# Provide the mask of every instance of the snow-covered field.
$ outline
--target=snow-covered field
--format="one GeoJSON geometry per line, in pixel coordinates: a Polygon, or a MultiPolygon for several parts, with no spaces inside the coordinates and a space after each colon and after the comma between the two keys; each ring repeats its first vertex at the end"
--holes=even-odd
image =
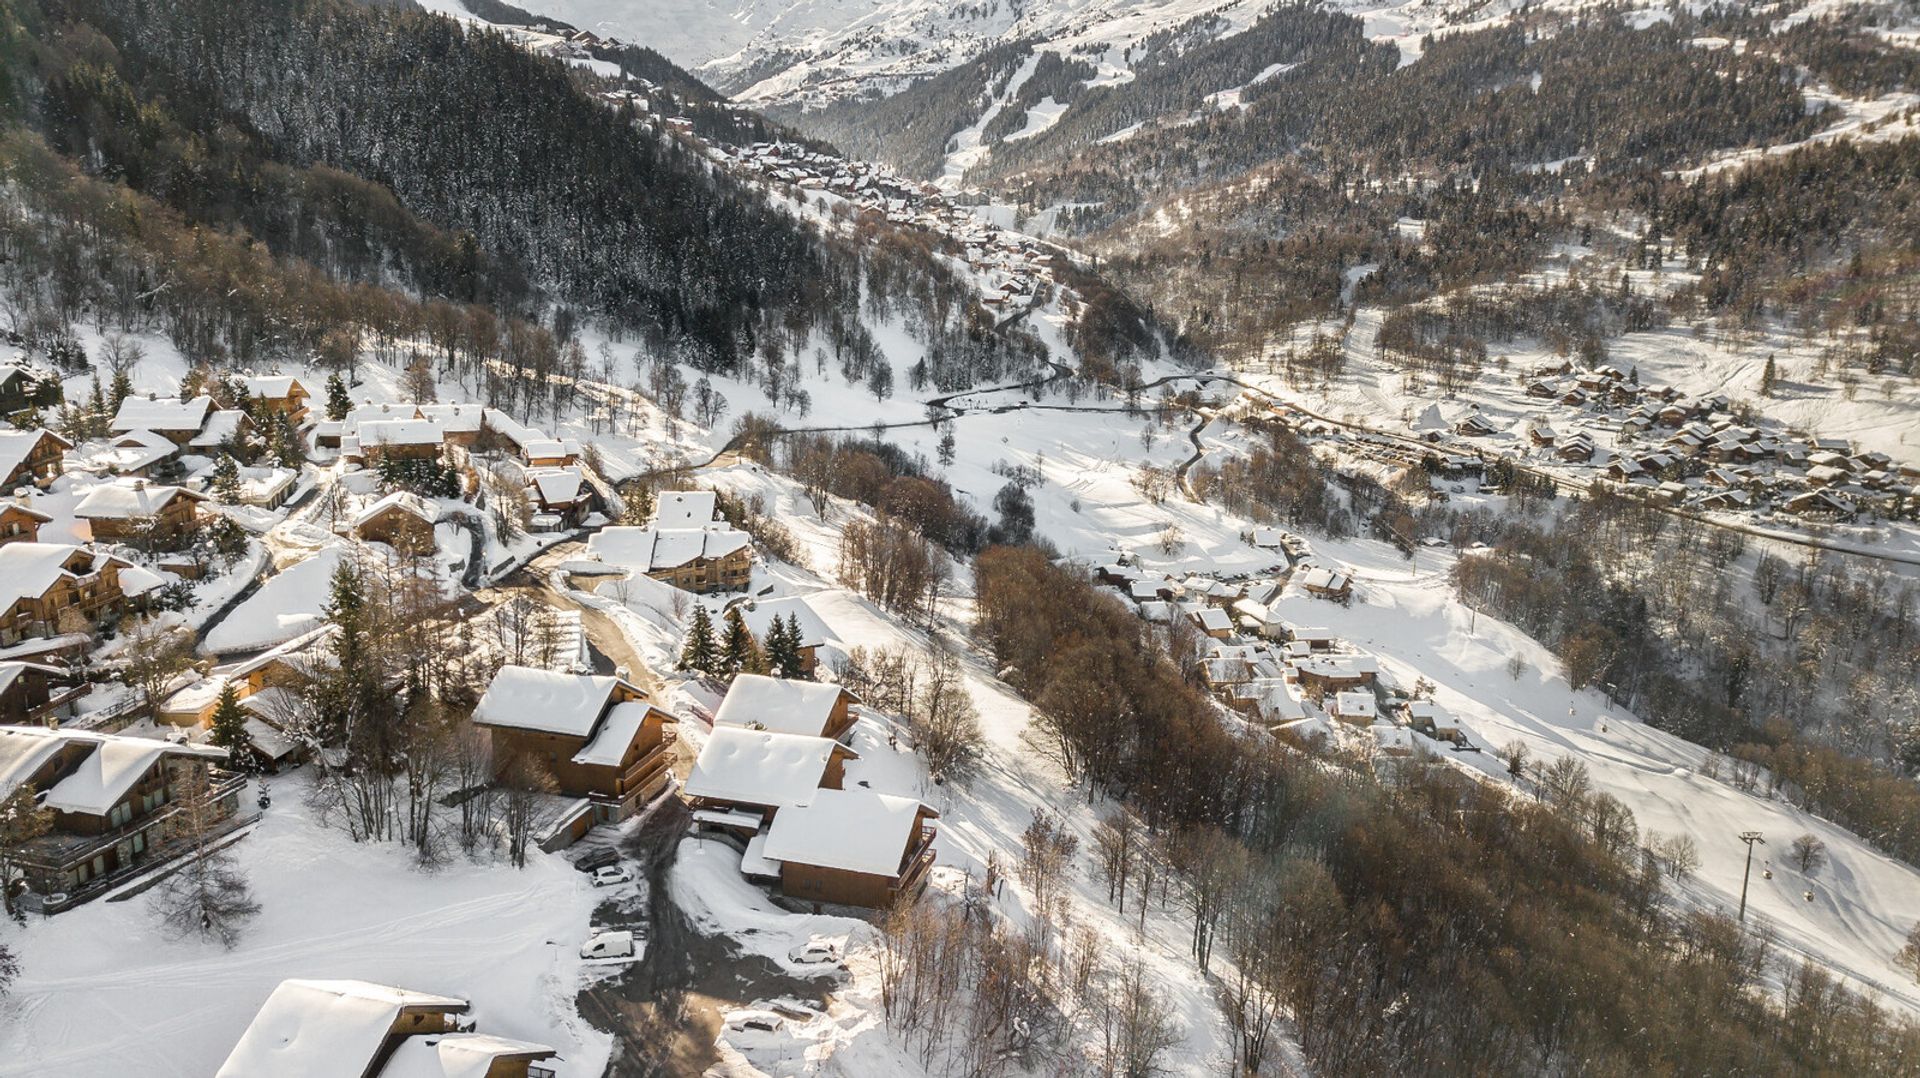
{"type": "Polygon", "coordinates": [[[568,1075],[597,1075],[605,1065],[611,1039],[583,1023],[572,1008],[581,973],[577,950],[596,898],[587,877],[559,858],[535,853],[523,872],[501,862],[474,864],[457,859],[433,872],[418,870],[399,844],[355,845],[342,831],[318,825],[301,799],[302,781],[278,780],[272,807],[258,826],[232,848],[261,908],[232,952],[197,938],[169,940],[141,896],[122,902],[100,900],[23,928],[0,922],[0,937],[17,951],[24,972],[0,1006],[0,1075],[76,1078],[139,1074],[165,1078],[204,1078],[217,1068],[274,986],[284,978],[355,978],[468,999],[481,1031],[552,1045],[566,1061],[568,1075]]]}

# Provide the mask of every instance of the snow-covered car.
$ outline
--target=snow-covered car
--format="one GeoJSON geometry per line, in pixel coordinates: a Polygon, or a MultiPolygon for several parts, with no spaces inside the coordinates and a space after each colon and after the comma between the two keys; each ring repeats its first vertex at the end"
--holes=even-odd
{"type": "Polygon", "coordinates": [[[590,876],[593,886],[600,887],[619,885],[633,882],[634,877],[631,871],[624,866],[616,865],[610,865],[594,869],[590,876]]]}
{"type": "Polygon", "coordinates": [[[759,1032],[774,1032],[780,1029],[785,1021],[778,1015],[769,1010],[755,1009],[731,1011],[725,1018],[725,1023],[728,1028],[736,1032],[754,1031],[759,1032]]]}
{"type": "Polygon", "coordinates": [[[794,947],[789,953],[789,960],[797,964],[815,964],[828,965],[840,963],[841,953],[839,945],[831,941],[816,938],[794,947]]]}
{"type": "Polygon", "coordinates": [[[630,958],[636,956],[636,948],[634,932],[621,930],[597,932],[586,941],[580,949],[580,956],[584,959],[609,959],[630,958]]]}

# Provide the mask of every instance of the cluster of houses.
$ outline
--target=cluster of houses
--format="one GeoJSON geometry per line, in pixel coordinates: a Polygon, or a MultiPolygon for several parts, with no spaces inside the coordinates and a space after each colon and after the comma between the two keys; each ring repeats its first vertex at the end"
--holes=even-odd
{"type": "Polygon", "coordinates": [[[849,160],[782,141],[721,150],[726,160],[744,172],[806,191],[825,191],[847,200],[860,212],[878,215],[892,224],[922,229],[945,239],[963,261],[986,279],[982,301],[989,307],[1012,311],[1031,308],[1042,288],[1053,281],[1051,258],[1045,246],[1031,237],[997,227],[944,199],[934,185],[903,179],[883,165],[849,160]]]}
{"type": "Polygon", "coordinates": [[[588,558],[599,567],[650,577],[682,590],[700,594],[746,590],[752,576],[753,552],[751,537],[725,520],[718,510],[717,495],[711,491],[669,491],[657,494],[652,517],[646,526],[607,526],[589,537],[588,558]]]}
{"type": "MultiPolygon", "coordinates": [[[[1656,503],[1710,510],[1789,514],[1811,521],[1845,521],[1868,515],[1884,519],[1920,519],[1920,465],[1896,463],[1888,454],[1859,450],[1846,438],[1809,436],[1740,422],[1726,396],[1686,397],[1670,386],[1647,386],[1616,366],[1604,365],[1583,372],[1564,367],[1535,372],[1524,391],[1527,398],[1575,412],[1559,431],[1545,414],[1506,427],[1475,410],[1450,425],[1453,435],[1481,441],[1510,437],[1527,456],[1552,462],[1552,467],[1586,471],[1656,503]]],[[[1432,423],[1415,423],[1416,432],[1433,439],[1439,434],[1432,423]]]]}
{"type": "Polygon", "coordinates": [[[1346,605],[1355,592],[1352,578],[1333,568],[1302,562],[1278,574],[1233,581],[1198,572],[1177,580],[1121,562],[1096,568],[1095,580],[1120,592],[1146,621],[1191,627],[1196,641],[1192,660],[1201,683],[1225,705],[1278,737],[1297,743],[1358,741],[1387,756],[1405,756],[1415,749],[1414,732],[1463,750],[1471,747],[1459,723],[1429,701],[1404,699],[1381,685],[1377,658],[1339,639],[1331,630],[1282,617],[1276,610],[1282,598],[1304,598],[1346,605]]]}

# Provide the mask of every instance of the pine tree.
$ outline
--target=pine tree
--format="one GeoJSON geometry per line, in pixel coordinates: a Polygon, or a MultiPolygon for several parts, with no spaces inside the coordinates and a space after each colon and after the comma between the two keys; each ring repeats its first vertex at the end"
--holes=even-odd
{"type": "Polygon", "coordinates": [[[212,486],[218,498],[226,504],[238,504],[241,498],[241,490],[239,470],[237,463],[232,455],[223,453],[215,465],[212,476],[212,486]]]}
{"type": "Polygon", "coordinates": [[[86,424],[88,436],[97,436],[105,432],[110,422],[110,417],[104,391],[96,370],[92,378],[88,402],[88,414],[86,424]]]}
{"type": "Polygon", "coordinates": [[[797,615],[790,615],[788,619],[774,618],[767,634],[766,645],[766,658],[769,669],[780,677],[797,678],[801,676],[800,640],[801,636],[797,615]]]}
{"type": "Polygon", "coordinates": [[[765,658],[737,608],[727,611],[719,661],[721,675],[730,677],[743,672],[752,673],[765,668],[765,658]]]}
{"type": "Polygon", "coordinates": [[[680,668],[708,675],[716,673],[718,656],[711,620],[705,605],[695,604],[693,618],[680,659],[680,668]]]}
{"type": "Polygon", "coordinates": [[[1776,366],[1774,355],[1769,354],[1764,365],[1759,393],[1764,399],[1773,397],[1777,377],[1776,366]]]}
{"type": "Polygon", "coordinates": [[[938,459],[942,466],[952,466],[956,457],[956,440],[952,429],[950,425],[943,433],[938,445],[938,459]]]}
{"type": "Polygon", "coordinates": [[[228,749],[231,760],[237,763],[242,759],[241,754],[249,742],[245,727],[246,715],[240,705],[237,692],[230,682],[222,686],[215,710],[211,719],[209,742],[228,749]]]}
{"type": "Polygon", "coordinates": [[[108,403],[111,411],[117,412],[122,403],[134,393],[134,389],[129,372],[122,370],[114,373],[110,381],[108,393],[108,403]]]}
{"type": "Polygon", "coordinates": [[[344,420],[351,409],[351,402],[347,386],[344,380],[338,373],[329,376],[326,386],[327,398],[326,413],[328,418],[335,421],[344,420]]]}

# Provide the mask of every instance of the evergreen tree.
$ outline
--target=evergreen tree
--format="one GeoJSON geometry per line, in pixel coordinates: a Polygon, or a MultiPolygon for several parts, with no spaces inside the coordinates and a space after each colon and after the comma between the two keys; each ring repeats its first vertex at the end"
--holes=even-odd
{"type": "Polygon", "coordinates": [[[89,436],[95,436],[104,433],[110,422],[110,416],[105,394],[96,370],[92,378],[87,410],[88,414],[86,425],[89,436]]]}
{"type": "Polygon", "coordinates": [[[232,455],[223,453],[215,465],[212,476],[212,487],[217,497],[225,504],[238,504],[242,495],[238,464],[232,455]]]}
{"type": "Polygon", "coordinates": [[[129,372],[121,370],[115,372],[111,378],[108,393],[109,411],[117,412],[122,403],[135,392],[129,372]]]}
{"type": "Polygon", "coordinates": [[[249,743],[245,727],[246,714],[240,706],[237,692],[230,682],[222,686],[211,722],[208,740],[213,744],[229,749],[230,761],[238,764],[245,758],[241,755],[249,743]]]}
{"type": "Polygon", "coordinates": [[[326,412],[328,418],[335,421],[344,420],[351,409],[351,401],[346,383],[339,373],[329,375],[326,386],[327,399],[326,412]]]}
{"type": "Polygon", "coordinates": [[[716,673],[718,656],[711,619],[704,605],[696,604],[691,625],[680,658],[680,668],[708,675],[716,673]]]}
{"type": "Polygon", "coordinates": [[[938,445],[938,459],[942,466],[952,466],[956,457],[956,439],[950,424],[943,433],[938,445]]]}
{"type": "Polygon", "coordinates": [[[737,674],[757,672],[765,669],[766,661],[737,608],[727,611],[719,664],[721,674],[729,678],[737,674]]]}
{"type": "Polygon", "coordinates": [[[802,636],[796,614],[785,619],[776,617],[768,631],[766,643],[766,658],[769,669],[779,676],[789,678],[803,677],[800,650],[802,636]]]}
{"type": "Polygon", "coordinates": [[[1777,376],[1775,359],[1772,353],[1767,358],[1763,369],[1759,393],[1764,398],[1771,398],[1774,393],[1777,376]]]}

